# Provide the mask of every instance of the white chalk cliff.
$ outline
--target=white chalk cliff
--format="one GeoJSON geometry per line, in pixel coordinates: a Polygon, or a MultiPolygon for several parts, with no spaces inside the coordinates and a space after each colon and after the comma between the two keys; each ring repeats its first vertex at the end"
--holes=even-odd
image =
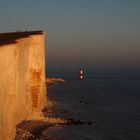
{"type": "Polygon", "coordinates": [[[31,32],[22,32],[8,33],[0,34],[0,140],[13,140],[15,132],[16,125],[29,117],[34,115],[38,112],[44,107],[46,100],[46,96],[45,73],[45,33],[41,31],[33,31],[31,32]]]}

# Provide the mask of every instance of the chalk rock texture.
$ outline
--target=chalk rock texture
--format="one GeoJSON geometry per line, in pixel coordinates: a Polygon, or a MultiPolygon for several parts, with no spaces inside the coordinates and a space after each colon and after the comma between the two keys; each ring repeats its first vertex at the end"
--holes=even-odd
{"type": "Polygon", "coordinates": [[[37,113],[45,106],[46,98],[45,74],[45,33],[41,31],[33,31],[31,32],[25,32],[5,33],[1,33],[0,36],[0,140],[13,140],[14,138],[16,125],[30,116],[32,116],[37,113]]]}

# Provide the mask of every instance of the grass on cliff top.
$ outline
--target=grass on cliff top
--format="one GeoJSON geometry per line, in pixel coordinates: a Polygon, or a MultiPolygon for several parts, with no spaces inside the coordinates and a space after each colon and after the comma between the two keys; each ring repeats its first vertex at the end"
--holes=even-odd
{"type": "Polygon", "coordinates": [[[0,33],[0,45],[13,44],[17,42],[15,41],[21,38],[27,37],[31,35],[34,35],[43,34],[43,31],[37,30],[39,31],[27,31],[23,32],[19,31],[15,32],[4,33],[0,33]]]}

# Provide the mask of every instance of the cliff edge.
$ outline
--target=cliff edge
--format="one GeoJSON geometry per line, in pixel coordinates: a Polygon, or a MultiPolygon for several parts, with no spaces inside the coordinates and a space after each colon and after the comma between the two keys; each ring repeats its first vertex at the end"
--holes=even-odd
{"type": "Polygon", "coordinates": [[[45,72],[45,33],[42,31],[32,31],[30,32],[24,32],[4,33],[0,33],[0,140],[13,140],[15,132],[16,125],[22,121],[38,113],[45,106],[46,98],[45,72]]]}

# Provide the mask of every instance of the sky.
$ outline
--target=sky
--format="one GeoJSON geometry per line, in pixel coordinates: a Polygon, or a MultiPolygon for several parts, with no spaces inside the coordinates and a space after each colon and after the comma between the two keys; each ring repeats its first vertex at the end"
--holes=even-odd
{"type": "Polygon", "coordinates": [[[81,67],[88,72],[93,73],[96,71],[107,70],[123,70],[127,71],[136,70],[140,70],[140,0],[0,0],[0,32],[7,32],[31,30],[42,30],[46,32],[46,67],[48,72],[57,73],[61,73],[74,72],[78,71],[81,67]]]}

